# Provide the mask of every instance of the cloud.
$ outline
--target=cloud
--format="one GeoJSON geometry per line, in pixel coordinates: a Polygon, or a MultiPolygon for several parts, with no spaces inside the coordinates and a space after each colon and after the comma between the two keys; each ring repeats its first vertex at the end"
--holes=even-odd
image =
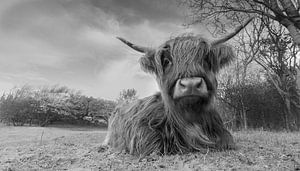
{"type": "Polygon", "coordinates": [[[108,13],[112,13],[117,19],[119,21],[123,24],[128,25],[128,26],[137,24],[147,20],[154,23],[173,22],[177,22],[181,21],[183,17],[183,13],[184,9],[179,7],[177,1],[169,0],[161,1],[163,0],[137,0],[139,1],[133,0],[100,0],[102,1],[94,0],[88,1],[94,5],[94,6],[103,10],[108,13]]]}
{"type": "Polygon", "coordinates": [[[0,46],[0,77],[5,83],[1,88],[20,83],[37,84],[61,84],[77,89],[82,89],[84,93],[95,96],[111,98],[116,98],[121,90],[125,88],[136,88],[141,97],[158,90],[152,78],[141,71],[137,62],[141,55],[120,42],[114,37],[121,36],[138,44],[155,47],[172,36],[180,34],[189,30],[183,29],[182,24],[184,20],[183,9],[177,6],[176,1],[145,0],[52,0],[1,0],[0,5],[0,35],[1,39],[0,46]]]}
{"type": "Polygon", "coordinates": [[[38,0],[33,1],[22,1],[5,12],[1,18],[1,25],[2,31],[6,34],[16,35],[23,39],[34,38],[45,42],[48,46],[69,54],[75,53],[73,54],[87,55],[91,48],[98,51],[102,50],[100,45],[97,50],[88,42],[81,38],[81,34],[91,27],[100,30],[106,34],[112,34],[110,29],[116,25],[112,25],[113,17],[105,13],[101,10],[90,5],[85,5],[85,3],[77,3],[68,5],[68,1],[54,0],[50,1],[38,0]]]}
{"type": "MultiPolygon", "coordinates": [[[[50,78],[54,82],[61,82],[71,76],[77,76],[78,79],[88,77],[93,78],[94,72],[102,69],[113,60],[117,59],[121,53],[115,48],[116,42],[114,34],[107,31],[111,27],[116,28],[114,19],[100,10],[90,10],[87,8],[96,8],[92,6],[87,6],[79,3],[74,5],[68,6],[61,1],[21,1],[13,5],[1,12],[0,21],[0,35],[2,39],[0,43],[0,67],[1,72],[9,74],[21,73],[24,71],[36,72],[36,76],[40,74],[50,78]],[[105,25],[105,28],[98,25],[94,26],[97,22],[105,25]],[[89,18],[90,21],[84,20],[89,18]],[[94,13],[102,15],[98,16],[94,13]]],[[[27,78],[24,74],[24,80],[27,78]]],[[[27,81],[32,82],[29,78],[27,81]]]]}
{"type": "Polygon", "coordinates": [[[45,78],[40,76],[35,73],[31,72],[26,72],[24,73],[20,73],[12,74],[2,73],[0,74],[0,78],[3,80],[18,80],[19,82],[19,84],[24,84],[23,80],[30,80],[31,82],[35,82],[35,81],[40,83],[41,82],[45,82],[45,83],[49,81],[45,78]]]}

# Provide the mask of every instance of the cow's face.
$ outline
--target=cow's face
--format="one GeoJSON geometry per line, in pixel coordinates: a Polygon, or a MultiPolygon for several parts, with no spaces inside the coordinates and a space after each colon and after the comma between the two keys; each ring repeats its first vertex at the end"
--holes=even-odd
{"type": "Polygon", "coordinates": [[[147,52],[141,59],[140,62],[143,69],[148,72],[155,74],[164,100],[171,104],[181,108],[187,108],[194,110],[209,103],[214,94],[217,87],[217,83],[215,75],[221,68],[232,60],[234,56],[232,49],[225,45],[221,44],[212,46],[203,38],[195,36],[181,36],[170,40],[163,44],[158,49],[147,52]]]}

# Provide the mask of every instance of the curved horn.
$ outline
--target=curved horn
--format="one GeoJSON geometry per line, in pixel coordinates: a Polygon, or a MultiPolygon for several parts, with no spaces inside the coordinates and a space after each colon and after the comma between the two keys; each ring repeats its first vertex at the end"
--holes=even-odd
{"type": "Polygon", "coordinates": [[[145,53],[151,50],[150,48],[146,47],[139,46],[132,43],[128,41],[123,38],[119,37],[115,37],[133,49],[139,52],[144,53],[145,53]]]}
{"type": "Polygon", "coordinates": [[[246,22],[235,29],[235,31],[220,39],[216,40],[211,43],[213,45],[215,45],[226,42],[227,41],[233,37],[237,34],[251,22],[254,18],[255,17],[251,17],[251,18],[246,21],[246,22]]]}

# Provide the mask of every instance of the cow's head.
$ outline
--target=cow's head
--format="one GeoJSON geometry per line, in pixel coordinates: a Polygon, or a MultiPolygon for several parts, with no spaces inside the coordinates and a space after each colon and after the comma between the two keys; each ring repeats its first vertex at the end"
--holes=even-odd
{"type": "Polygon", "coordinates": [[[122,38],[118,38],[126,44],[136,50],[145,54],[140,60],[140,63],[144,71],[155,74],[159,86],[161,91],[164,102],[172,108],[178,108],[186,110],[193,110],[191,111],[203,110],[210,102],[217,88],[216,73],[226,65],[232,61],[234,57],[234,53],[231,47],[225,44],[224,43],[235,35],[252,20],[250,20],[238,28],[234,32],[222,39],[210,42],[201,37],[192,35],[187,35],[176,37],[165,42],[159,48],[155,49],[135,45],[122,38]]]}

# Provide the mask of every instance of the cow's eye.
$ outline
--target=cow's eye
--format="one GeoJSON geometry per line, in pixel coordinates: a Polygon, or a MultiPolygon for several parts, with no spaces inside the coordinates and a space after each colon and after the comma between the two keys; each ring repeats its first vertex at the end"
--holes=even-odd
{"type": "Polygon", "coordinates": [[[208,69],[212,69],[211,68],[212,65],[210,59],[209,61],[209,57],[206,57],[204,60],[203,64],[204,68],[208,69]]]}
{"type": "Polygon", "coordinates": [[[162,54],[161,59],[161,64],[164,70],[169,67],[172,63],[169,52],[168,51],[164,51],[162,54]]]}
{"type": "Polygon", "coordinates": [[[162,60],[162,64],[163,68],[165,68],[172,64],[171,60],[169,58],[165,57],[163,57],[162,60]]]}

